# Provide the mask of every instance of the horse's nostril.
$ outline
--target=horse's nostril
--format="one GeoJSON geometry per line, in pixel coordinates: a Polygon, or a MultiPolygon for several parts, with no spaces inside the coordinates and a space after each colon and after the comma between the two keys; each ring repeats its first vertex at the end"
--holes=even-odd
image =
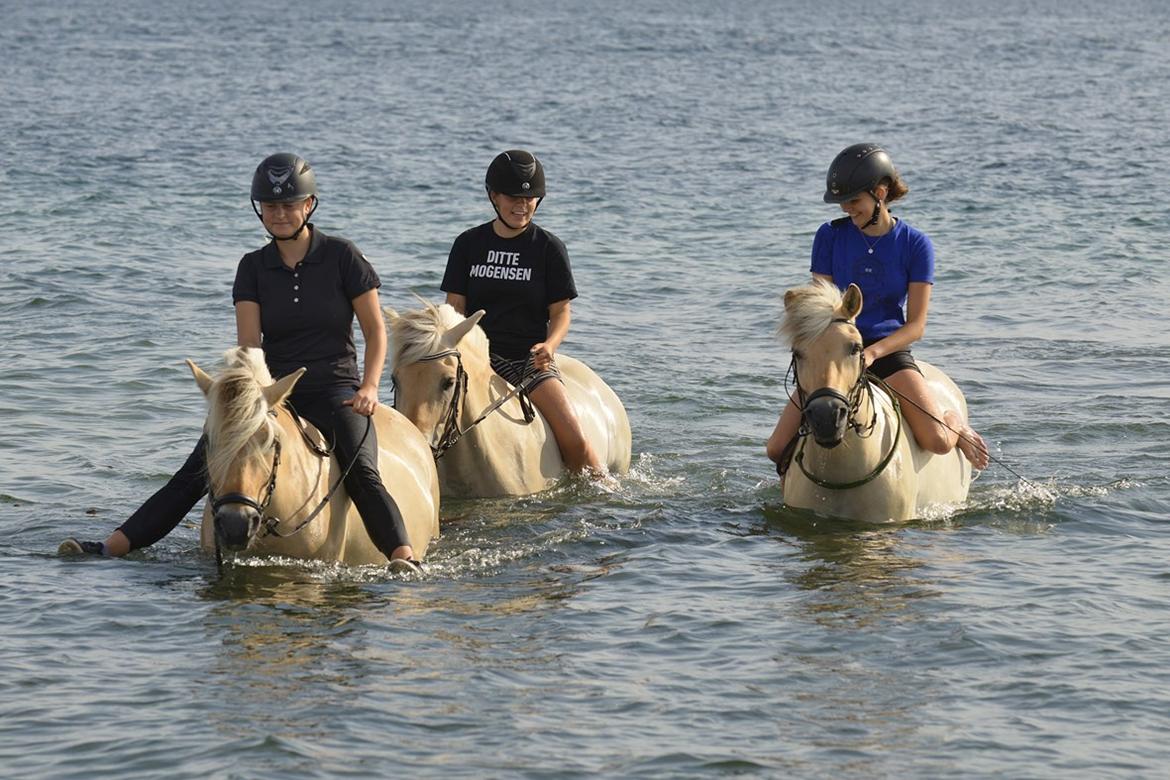
{"type": "Polygon", "coordinates": [[[223,509],[216,513],[214,519],[216,532],[224,546],[229,549],[241,550],[246,548],[259,528],[260,514],[254,510],[250,508],[241,510],[223,509]]]}

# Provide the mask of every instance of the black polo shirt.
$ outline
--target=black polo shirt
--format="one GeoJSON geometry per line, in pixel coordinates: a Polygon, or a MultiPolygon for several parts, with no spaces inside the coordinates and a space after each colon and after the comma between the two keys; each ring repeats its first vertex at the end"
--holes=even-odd
{"type": "Polygon", "coordinates": [[[351,241],[329,236],[310,226],[312,232],[310,248],[304,259],[293,270],[285,266],[274,242],[244,256],[239,263],[233,289],[233,302],[252,301],[260,305],[262,344],[269,369],[275,377],[283,376],[303,366],[308,370],[298,383],[297,392],[310,391],[333,385],[359,383],[359,376],[353,334],[354,313],[352,300],[371,289],[380,287],[380,279],[368,261],[351,241]]]}
{"type": "Polygon", "coordinates": [[[549,319],[548,308],[552,303],[577,298],[577,293],[566,249],[556,236],[534,224],[514,238],[500,238],[489,222],[466,231],[456,239],[451,249],[441,287],[443,291],[466,296],[468,315],[481,308],[487,313],[479,323],[489,338],[491,353],[512,359],[527,358],[531,346],[546,340],[549,319]]]}

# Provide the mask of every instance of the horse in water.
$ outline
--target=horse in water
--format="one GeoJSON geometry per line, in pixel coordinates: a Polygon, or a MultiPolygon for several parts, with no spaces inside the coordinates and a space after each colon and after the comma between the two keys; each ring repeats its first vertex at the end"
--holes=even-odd
{"type": "MultiPolygon", "coordinates": [[[[851,284],[844,294],[831,283],[816,283],[787,291],[784,297],[785,316],[779,332],[792,348],[792,368],[803,418],[799,443],[783,481],[784,503],[824,515],[873,522],[899,521],[920,517],[929,506],[961,503],[967,497],[972,469],[957,447],[945,455],[935,455],[919,447],[900,412],[897,396],[864,370],[862,339],[854,323],[862,307],[861,289],[851,284]]],[[[943,409],[953,409],[964,422],[967,417],[966,399],[956,386],[942,371],[919,359],[918,364],[943,409]]]]}
{"type": "MultiPolygon", "coordinates": [[[[331,456],[319,431],[293,415],[285,403],[304,369],[273,382],[259,349],[237,348],[225,353],[226,369],[213,379],[191,361],[186,361],[209,404],[206,426],[209,495],[201,527],[201,544],[206,550],[237,552],[337,561],[349,564],[384,564],[387,560],[371,540],[341,481],[348,465],[331,456]]],[[[390,408],[381,405],[369,420],[378,437],[380,473],[401,514],[416,558],[421,561],[432,538],[438,534],[439,491],[436,468],[426,443],[412,423],[390,408]]]]}
{"type": "MultiPolygon", "coordinates": [[[[444,497],[483,497],[530,494],[545,489],[566,470],[552,430],[521,394],[491,369],[487,337],[477,323],[484,314],[482,310],[464,318],[449,305],[426,304],[424,309],[400,315],[390,308],[385,309],[392,343],[391,365],[395,386],[395,407],[414,423],[429,441],[436,458],[444,497]]],[[[586,364],[558,352],[556,360],[569,397],[584,431],[603,463],[614,474],[627,472],[631,457],[631,431],[626,411],[614,391],[586,364]]]]}

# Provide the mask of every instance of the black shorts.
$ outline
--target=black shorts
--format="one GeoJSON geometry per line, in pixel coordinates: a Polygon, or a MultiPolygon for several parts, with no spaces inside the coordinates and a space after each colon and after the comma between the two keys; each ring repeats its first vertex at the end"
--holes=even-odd
{"type": "Polygon", "coordinates": [[[883,380],[901,370],[910,369],[922,373],[920,369],[909,350],[901,350],[882,357],[868,367],[868,372],[883,380]]]}
{"type": "Polygon", "coordinates": [[[490,354],[490,363],[493,370],[512,385],[517,386],[526,378],[535,375],[527,387],[525,392],[530,392],[543,382],[549,379],[555,379],[563,382],[554,358],[545,370],[537,372],[529,358],[511,359],[492,354],[490,354]]]}

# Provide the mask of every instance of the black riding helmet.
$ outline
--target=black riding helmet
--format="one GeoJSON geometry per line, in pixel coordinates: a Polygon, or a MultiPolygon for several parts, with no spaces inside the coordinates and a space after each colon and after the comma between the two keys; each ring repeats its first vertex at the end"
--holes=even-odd
{"type": "Polygon", "coordinates": [[[253,176],[251,187],[251,200],[253,208],[258,217],[262,218],[258,203],[295,203],[309,198],[313,199],[312,209],[304,222],[292,238],[296,238],[304,228],[317,206],[317,187],[314,173],[309,163],[297,155],[290,153],[277,153],[265,158],[257,168],[253,176]]]}
{"type": "Polygon", "coordinates": [[[825,203],[842,203],[851,199],[864,192],[872,193],[883,179],[889,178],[892,182],[898,175],[887,152],[877,144],[863,143],[849,146],[837,155],[829,167],[823,199],[825,203]]]}
{"type": "Polygon", "coordinates": [[[544,170],[539,160],[529,152],[517,149],[503,152],[494,158],[487,171],[485,185],[487,190],[514,197],[535,197],[543,200],[546,194],[544,170]]]}

